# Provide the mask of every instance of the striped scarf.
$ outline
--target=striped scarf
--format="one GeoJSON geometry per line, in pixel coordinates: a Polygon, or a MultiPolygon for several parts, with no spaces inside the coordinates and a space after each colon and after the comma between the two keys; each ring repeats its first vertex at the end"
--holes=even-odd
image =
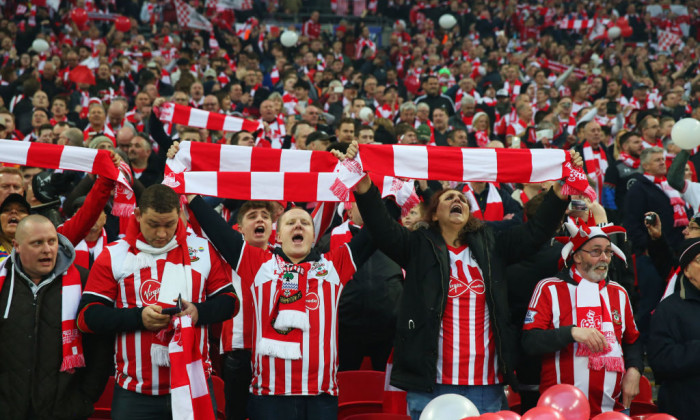
{"type": "Polygon", "coordinates": [[[583,145],[583,156],[588,176],[594,179],[595,183],[594,189],[599,197],[601,196],[602,189],[605,172],[606,172],[608,165],[606,154],[604,148],[599,146],[597,150],[593,150],[588,141],[585,141],[583,145]]]}
{"type": "Polygon", "coordinates": [[[660,177],[651,175],[645,172],[644,176],[655,184],[658,188],[662,190],[667,197],[669,198],[670,204],[673,209],[674,227],[683,227],[688,225],[689,221],[685,210],[686,204],[679,192],[670,186],[665,176],[660,177]]]}
{"type": "Polygon", "coordinates": [[[491,184],[487,184],[488,190],[486,200],[486,207],[482,213],[474,192],[468,184],[465,184],[462,190],[468,200],[470,208],[470,215],[485,221],[499,221],[503,220],[504,212],[503,203],[501,197],[495,184],[489,183],[491,184]]]}
{"type": "MultiPolygon", "coordinates": [[[[61,314],[62,362],[59,371],[62,372],[74,373],[75,368],[85,367],[85,359],[82,344],[82,338],[77,326],[76,318],[79,304],[82,293],[82,285],[79,272],[73,264],[61,276],[61,314]]],[[[8,301],[4,312],[3,319],[8,318],[14,291],[16,267],[13,267],[10,277],[10,288],[8,296],[8,301]]],[[[10,258],[7,258],[0,263],[0,289],[1,291],[8,275],[6,265],[10,258]]]]}

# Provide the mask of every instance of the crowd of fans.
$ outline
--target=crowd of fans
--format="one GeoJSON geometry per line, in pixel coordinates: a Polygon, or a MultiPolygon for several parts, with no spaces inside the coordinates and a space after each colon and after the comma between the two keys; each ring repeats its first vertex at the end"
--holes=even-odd
{"type": "MultiPolygon", "coordinates": [[[[3,1],[0,26],[0,139],[109,150],[131,183],[139,204],[132,232],[129,219],[110,214],[112,181],[85,173],[0,165],[0,258],[19,272],[0,270],[0,340],[15,343],[0,347],[0,406],[0,412],[14,413],[12,418],[85,418],[114,368],[107,351],[118,334],[115,418],[130,418],[142,401],[132,395],[167,396],[169,368],[147,362],[149,352],[131,340],[151,342],[170,317],[144,308],[151,304],[119,288],[119,264],[129,252],[151,253],[185,234],[177,199],[161,186],[167,157],[186,141],[272,148],[356,153],[355,144],[396,144],[483,148],[564,149],[579,157],[597,200],[574,196],[565,212],[559,190],[547,184],[454,183],[441,180],[415,181],[421,203],[403,213],[391,202],[379,208],[366,181],[358,191],[358,206],[349,204],[313,249],[296,250],[307,240],[306,222],[316,203],[260,202],[189,196],[190,210],[221,256],[203,240],[186,239],[202,290],[181,308],[210,331],[201,353],[212,357],[217,373],[226,380],[228,418],[271,418],[290,407],[265,398],[277,395],[334,395],[335,370],[359,369],[363,356],[371,356],[373,368],[384,370],[393,348],[396,353],[392,384],[409,391],[408,409],[415,418],[432,396],[465,385],[496,386],[497,392],[479,406],[492,411],[506,381],[521,393],[524,408],[536,405],[541,372],[549,387],[552,374],[539,358],[593,338],[571,331],[545,338],[560,346],[544,346],[532,329],[544,328],[538,282],[557,275],[568,256],[551,238],[564,220],[615,245],[627,262],[612,259],[610,248],[596,249],[621,300],[611,315],[629,330],[619,333],[628,367],[644,374],[644,362],[655,370],[661,408],[681,418],[693,418],[699,407],[688,393],[698,381],[697,327],[692,323],[700,281],[693,238],[700,237],[700,194],[696,169],[700,154],[676,146],[671,137],[672,126],[682,118],[700,119],[700,1],[650,3],[609,0],[590,2],[525,1],[332,1],[331,6],[343,19],[331,25],[316,10],[292,27],[272,19],[275,13],[299,13],[305,1],[258,2],[196,1],[186,2],[214,26],[211,32],[188,27],[172,1],[3,1]],[[274,372],[297,369],[255,354],[254,321],[262,309],[247,302],[271,292],[247,290],[272,256],[282,253],[295,276],[307,277],[301,263],[327,264],[344,287],[339,302],[327,302],[340,328],[315,337],[329,353],[313,356],[319,384],[276,383],[274,372]],[[84,334],[87,367],[69,379],[58,373],[62,351],[49,332],[26,336],[38,324],[60,319],[61,292],[46,291],[54,316],[32,312],[44,283],[75,277],[69,259],[90,272],[76,325],[84,334]],[[454,321],[455,332],[442,324],[445,298],[451,298],[455,280],[475,293],[477,280],[493,301],[473,300],[485,339],[478,350],[444,351],[443,339],[459,350],[459,332],[469,328],[454,321]],[[225,132],[162,122],[159,113],[166,102],[261,122],[259,131],[225,132]],[[26,238],[38,234],[54,236],[41,242],[61,249],[49,265],[26,238]],[[458,277],[453,258],[490,274],[458,277]],[[382,18],[382,40],[354,14],[382,18]],[[459,220],[460,234],[448,235],[448,220],[465,210],[473,221],[459,220]],[[610,223],[626,228],[626,241],[595,229],[610,223]],[[17,355],[30,349],[54,355],[40,363],[17,355]],[[285,29],[299,32],[295,46],[284,46],[280,38],[285,29]],[[150,374],[129,366],[138,347],[150,374]],[[127,32],[116,30],[114,15],[128,16],[132,26],[127,32]],[[75,7],[87,10],[91,20],[79,24],[70,17],[75,7]],[[371,245],[361,230],[363,219],[381,240],[371,245]],[[473,365],[465,372],[447,367],[449,358],[473,365]],[[456,18],[455,26],[443,29],[438,22],[447,12],[456,18]],[[219,322],[233,317],[234,300],[243,302],[233,325],[219,322]],[[404,235],[432,229],[442,233],[434,238],[404,235]],[[227,266],[233,267],[233,284],[220,281],[227,266]],[[19,278],[29,284],[26,295],[15,295],[19,278]],[[299,239],[292,228],[280,227],[280,219],[300,225],[299,239]],[[394,249],[392,244],[415,241],[416,249],[394,249]],[[473,364],[482,365],[483,379],[474,377],[473,364]],[[627,298],[637,325],[625,316],[627,298]],[[449,277],[437,269],[449,259],[449,277]],[[48,217],[57,230],[29,213],[48,217]],[[425,289],[418,285],[423,278],[433,279],[425,289]],[[40,48],[36,40],[47,40],[49,49],[40,48]],[[348,253],[333,251],[348,242],[348,253]],[[454,212],[442,204],[455,199],[454,212]],[[123,244],[105,253],[107,243],[123,244]],[[81,395],[60,394],[71,387],[81,395]],[[494,234],[506,244],[493,245],[494,234]],[[616,37],[611,27],[626,29],[616,37]]],[[[628,409],[635,390],[627,370],[614,385],[619,404],[590,402],[595,411],[628,409]]],[[[309,418],[333,417],[336,398],[304,406],[309,418]]],[[[583,243],[575,243],[575,267],[585,267],[583,243]]],[[[169,402],[159,402],[154,410],[169,412],[169,402]]],[[[580,279],[575,268],[565,282],[580,279]]]]}

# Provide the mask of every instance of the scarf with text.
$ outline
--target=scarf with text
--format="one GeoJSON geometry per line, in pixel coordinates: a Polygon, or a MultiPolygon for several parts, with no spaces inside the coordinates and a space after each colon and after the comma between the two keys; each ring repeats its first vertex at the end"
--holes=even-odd
{"type": "Polygon", "coordinates": [[[605,150],[601,146],[595,151],[587,141],[585,141],[583,145],[583,156],[587,173],[595,182],[595,186],[594,188],[598,197],[600,197],[602,192],[604,176],[608,166],[605,150]]]}
{"type": "Polygon", "coordinates": [[[665,176],[654,176],[645,172],[644,176],[655,184],[658,188],[662,190],[667,197],[669,198],[670,204],[673,209],[674,227],[683,227],[688,225],[689,221],[685,210],[686,204],[680,193],[669,184],[665,176]]]}
{"type": "Polygon", "coordinates": [[[203,359],[198,345],[200,338],[192,324],[190,315],[179,317],[173,317],[173,334],[168,346],[170,365],[170,383],[172,399],[172,420],[215,420],[215,416],[207,384],[203,359]]]}
{"type": "Polygon", "coordinates": [[[257,349],[261,354],[284,359],[298,360],[302,358],[301,349],[303,333],[310,328],[309,320],[305,305],[305,293],[307,289],[307,274],[312,265],[308,263],[291,264],[283,260],[279,255],[275,255],[279,269],[275,288],[274,305],[268,319],[262,321],[262,337],[257,349]]]}
{"type": "MultiPolygon", "coordinates": [[[[83,351],[81,332],[78,331],[76,318],[78,311],[78,307],[82,293],[82,287],[80,275],[76,267],[72,265],[62,274],[61,279],[62,284],[61,295],[61,313],[62,361],[59,371],[62,372],[74,373],[75,368],[85,367],[85,359],[83,351]]],[[[3,318],[8,319],[12,299],[15,280],[15,274],[16,268],[13,268],[10,277],[10,287],[6,309],[3,318]]],[[[6,258],[0,265],[0,289],[1,291],[8,275],[6,265],[10,258],[6,258]]]]}
{"type": "MultiPolygon", "coordinates": [[[[163,308],[170,308],[176,306],[175,301],[180,295],[184,299],[192,303],[192,275],[187,240],[187,233],[185,224],[179,219],[175,234],[167,244],[159,249],[149,245],[140,230],[140,225],[135,216],[131,216],[124,240],[129,244],[129,253],[124,262],[125,271],[129,272],[149,268],[157,270],[156,257],[165,255],[165,263],[160,278],[154,280],[158,281],[160,286],[157,304],[163,308]]],[[[170,325],[156,333],[150,350],[153,363],[158,366],[170,366],[170,362],[167,345],[173,333],[173,321],[175,317],[171,317],[170,325]]]]}
{"type": "Polygon", "coordinates": [[[583,357],[588,357],[588,365],[589,369],[598,371],[603,370],[611,372],[624,372],[624,363],[621,347],[616,338],[610,310],[601,297],[600,292],[605,286],[605,281],[594,282],[584,279],[574,267],[569,271],[573,279],[578,285],[576,289],[576,306],[577,326],[581,328],[593,328],[601,332],[604,336],[608,345],[605,351],[595,353],[582,343],[578,344],[576,356],[583,357]]]}
{"type": "Polygon", "coordinates": [[[49,169],[56,169],[85,172],[100,175],[116,182],[112,214],[116,216],[127,216],[131,214],[135,205],[135,197],[131,186],[121,170],[115,167],[108,151],[79,147],[39,143],[20,142],[9,140],[0,140],[0,162],[5,163],[49,169]]]}

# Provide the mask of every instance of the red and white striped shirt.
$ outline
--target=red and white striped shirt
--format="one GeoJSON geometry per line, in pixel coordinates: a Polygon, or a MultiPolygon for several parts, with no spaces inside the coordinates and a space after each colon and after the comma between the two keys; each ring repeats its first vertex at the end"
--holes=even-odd
{"type": "Polygon", "coordinates": [[[489,312],[486,302],[485,287],[482,272],[467,245],[458,248],[448,247],[450,262],[450,281],[447,301],[441,327],[438,348],[437,383],[453,385],[483,385],[500,383],[502,378],[498,371],[498,362],[493,333],[489,317],[489,312]]]}
{"type": "Polygon", "coordinates": [[[310,327],[303,335],[301,346],[302,359],[292,360],[257,354],[256,348],[262,337],[262,318],[268,319],[275,303],[276,282],[282,270],[280,257],[270,252],[244,244],[240,259],[236,270],[242,278],[243,287],[250,287],[254,299],[255,321],[255,340],[253,344],[254,366],[250,392],[256,395],[317,395],[324,392],[337,397],[338,391],[336,376],[338,367],[337,350],[337,323],[339,298],[345,285],[354,275],[356,268],[348,246],[344,246],[322,255],[318,261],[311,261],[298,264],[307,270],[307,285],[305,293],[307,313],[309,317],[310,327]]]}
{"type": "MultiPolygon", "coordinates": [[[[129,244],[124,240],[119,240],[106,248],[94,262],[84,293],[89,293],[113,302],[115,308],[129,308],[150,306],[157,303],[167,254],[154,255],[157,268],[147,268],[134,272],[123,272],[125,260],[135,258],[135,254],[129,251],[129,244]]],[[[152,365],[150,350],[156,333],[146,330],[117,333],[115,344],[116,382],[120,387],[135,392],[148,395],[167,395],[170,391],[170,368],[152,365]]],[[[201,302],[231,284],[230,270],[206,239],[190,234],[187,239],[192,271],[192,302],[201,302]]],[[[205,365],[205,371],[210,372],[211,366],[208,355],[207,326],[197,327],[197,338],[205,365]]]]}
{"type": "MultiPolygon", "coordinates": [[[[541,393],[553,385],[562,383],[574,385],[586,394],[591,406],[591,416],[607,411],[624,409],[619,401],[623,373],[589,370],[588,365],[588,357],[575,356],[579,343],[572,343],[556,352],[543,356],[540,386],[541,393]]],[[[576,312],[576,285],[557,278],[549,278],[539,282],[534,292],[524,324],[524,330],[541,329],[555,329],[564,326],[577,325],[576,312]]],[[[629,299],[623,287],[614,282],[610,282],[600,290],[601,303],[610,309],[616,338],[619,344],[631,344],[639,337],[629,299]]]]}

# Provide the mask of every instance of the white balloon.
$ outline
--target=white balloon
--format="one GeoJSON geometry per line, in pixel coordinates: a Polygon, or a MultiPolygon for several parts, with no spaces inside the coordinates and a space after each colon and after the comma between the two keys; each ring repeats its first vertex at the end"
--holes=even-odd
{"type": "Polygon", "coordinates": [[[609,29],[608,29],[607,33],[608,37],[612,40],[618,38],[621,34],[621,29],[618,27],[613,27],[609,29]]]}
{"type": "Polygon", "coordinates": [[[372,121],[374,114],[374,112],[371,108],[367,107],[363,107],[359,112],[359,119],[363,122],[368,123],[372,121]]]}
{"type": "Polygon", "coordinates": [[[457,21],[455,17],[453,15],[449,14],[443,14],[439,19],[439,25],[444,29],[450,29],[456,25],[457,21]]]}
{"type": "Polygon", "coordinates": [[[471,401],[465,397],[457,394],[443,394],[430,401],[423,410],[419,420],[460,420],[466,417],[476,417],[480,415],[479,411],[471,401]]]}
{"type": "Polygon", "coordinates": [[[49,50],[50,46],[49,46],[48,42],[42,39],[35,39],[32,44],[32,49],[38,53],[42,53],[49,50]]]}
{"type": "Polygon", "coordinates": [[[289,31],[287,31],[283,32],[280,37],[280,40],[283,46],[287,47],[291,47],[295,46],[298,40],[298,36],[296,32],[287,30],[289,31]]]}
{"type": "Polygon", "coordinates": [[[673,127],[672,126],[671,136],[673,143],[683,149],[688,150],[692,149],[700,145],[700,121],[693,118],[684,118],[675,123],[673,127]]]}

